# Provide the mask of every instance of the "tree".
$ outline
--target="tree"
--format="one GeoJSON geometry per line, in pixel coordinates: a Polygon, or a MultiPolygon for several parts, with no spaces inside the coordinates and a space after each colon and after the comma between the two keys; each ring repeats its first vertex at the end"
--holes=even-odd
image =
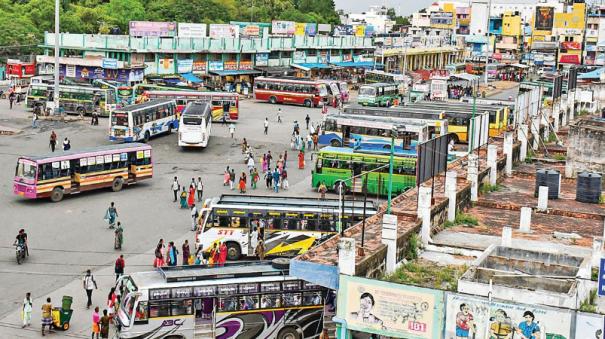
{"type": "Polygon", "coordinates": [[[41,33],[33,23],[25,16],[12,12],[14,13],[8,12],[0,16],[0,31],[5,32],[10,32],[10,34],[0,34],[0,47],[1,45],[0,54],[5,56],[12,55],[27,54],[32,53],[37,49],[37,45],[41,38],[41,33]]]}
{"type": "Polygon", "coordinates": [[[127,32],[129,21],[138,20],[145,20],[145,8],[140,0],[110,0],[108,3],[104,4],[102,8],[106,19],[111,25],[118,26],[122,32],[127,32]]]}

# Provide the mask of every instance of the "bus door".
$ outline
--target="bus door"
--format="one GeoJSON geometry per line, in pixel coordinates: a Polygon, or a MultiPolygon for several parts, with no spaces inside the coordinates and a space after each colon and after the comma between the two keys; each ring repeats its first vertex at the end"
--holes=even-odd
{"type": "Polygon", "coordinates": [[[349,144],[351,136],[351,126],[342,126],[342,146],[345,147],[349,144]]]}
{"type": "Polygon", "coordinates": [[[196,325],[205,324],[210,324],[214,323],[215,308],[216,304],[216,298],[209,296],[207,297],[202,297],[194,300],[195,320],[196,325]]]}
{"type": "Polygon", "coordinates": [[[255,250],[261,235],[260,226],[261,224],[260,219],[250,219],[250,232],[248,232],[248,242],[247,255],[250,256],[254,256],[255,254],[255,250]]]}

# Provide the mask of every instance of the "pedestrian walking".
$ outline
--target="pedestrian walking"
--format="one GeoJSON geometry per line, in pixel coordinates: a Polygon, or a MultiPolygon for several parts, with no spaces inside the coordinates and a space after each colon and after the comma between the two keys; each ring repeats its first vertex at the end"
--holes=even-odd
{"type": "Polygon", "coordinates": [[[259,177],[258,171],[255,167],[252,171],[251,176],[251,186],[254,191],[257,187],[257,182],[258,182],[260,178],[259,177]]]}
{"type": "Polygon", "coordinates": [[[281,173],[281,184],[283,189],[285,190],[289,188],[289,185],[287,171],[284,169],[281,173]]]}
{"type": "Polygon", "coordinates": [[[246,183],[244,175],[244,173],[242,173],[242,175],[240,177],[238,187],[241,195],[242,194],[246,193],[246,183]]]}
{"type": "Polygon", "coordinates": [[[100,320],[100,334],[101,338],[109,338],[109,333],[110,319],[112,319],[108,315],[108,310],[103,310],[103,315],[100,320]]]}
{"type": "Polygon", "coordinates": [[[318,148],[318,136],[317,134],[313,134],[313,150],[315,150],[315,152],[318,148]]]}
{"type": "Polygon", "coordinates": [[[255,167],[255,163],[252,155],[250,155],[247,161],[247,165],[249,172],[250,173],[251,173],[253,168],[255,167]]]}
{"type": "Polygon", "coordinates": [[[282,111],[281,108],[278,108],[277,117],[277,121],[278,123],[282,123],[282,119],[281,115],[282,111]]]}
{"type": "Polygon", "coordinates": [[[269,126],[268,118],[266,116],[264,123],[264,134],[266,135],[268,134],[268,130],[269,126]]]}
{"type": "Polygon", "coordinates": [[[192,221],[192,225],[191,229],[192,231],[196,231],[197,225],[197,219],[199,215],[196,205],[195,204],[191,206],[191,211],[190,213],[192,221]]]}
{"type": "Polygon", "coordinates": [[[321,183],[318,188],[318,192],[320,193],[320,198],[321,200],[325,200],[325,196],[327,191],[327,186],[326,188],[325,182],[321,182],[321,183]]]}
{"type": "Polygon", "coordinates": [[[115,206],[114,202],[111,202],[110,205],[106,211],[104,219],[108,223],[109,227],[107,228],[112,229],[115,227],[115,223],[118,216],[118,212],[116,207],[115,206]]]}
{"type": "Polygon", "coordinates": [[[234,169],[231,169],[230,175],[230,179],[229,183],[230,185],[230,189],[232,190],[234,189],[235,181],[236,178],[234,169]]]}
{"type": "Polygon", "coordinates": [[[183,244],[182,247],[182,253],[183,261],[183,265],[187,265],[189,264],[190,254],[190,249],[189,244],[187,239],[186,239],[183,244]]]}
{"type": "Polygon", "coordinates": [[[52,327],[52,310],[53,308],[50,297],[47,297],[46,302],[46,303],[42,305],[41,309],[42,311],[41,318],[42,336],[45,336],[45,326],[48,326],[48,330],[50,334],[52,327]]]}
{"type": "Polygon", "coordinates": [[[190,185],[189,190],[188,197],[187,201],[188,207],[193,207],[191,206],[195,205],[195,186],[190,185]]]}
{"type": "Polygon", "coordinates": [[[267,161],[266,157],[266,153],[265,155],[264,153],[261,159],[261,163],[262,165],[261,169],[264,174],[268,169],[267,161]]]}
{"type": "Polygon", "coordinates": [[[266,161],[267,159],[267,169],[270,170],[271,166],[271,161],[273,158],[271,154],[271,153],[270,149],[267,154],[266,161]]]}
{"type": "Polygon", "coordinates": [[[287,167],[287,156],[288,158],[287,150],[284,151],[283,162],[283,168],[286,169],[287,167]]]}
{"type": "Polygon", "coordinates": [[[112,287],[109,292],[107,298],[107,303],[106,301],[107,308],[103,311],[107,312],[104,314],[108,314],[109,318],[113,318],[116,309],[115,308],[117,301],[117,296],[115,291],[116,291],[115,287],[112,287]]]}
{"type": "Polygon", "coordinates": [[[50,147],[52,152],[56,151],[55,150],[56,145],[57,141],[57,136],[54,130],[52,131],[51,132],[49,144],[50,147]]]}
{"type": "Polygon", "coordinates": [[[66,151],[70,150],[71,147],[70,142],[70,141],[66,136],[63,141],[62,148],[63,146],[63,151],[66,151]]]}
{"type": "Polygon", "coordinates": [[[273,185],[275,193],[278,193],[279,190],[280,174],[277,167],[276,167],[272,175],[273,177],[273,185]]]}
{"type": "Polygon", "coordinates": [[[118,278],[124,274],[125,262],[124,257],[125,256],[121,255],[116,259],[114,267],[114,271],[116,275],[116,280],[117,282],[118,278]]]}
{"type": "Polygon", "coordinates": [[[188,195],[186,190],[185,187],[182,187],[182,191],[180,194],[180,207],[181,209],[185,209],[189,208],[188,202],[187,199],[188,195]]]}
{"type": "Polygon", "coordinates": [[[201,178],[199,176],[196,184],[197,198],[200,203],[202,202],[203,193],[203,189],[204,187],[201,178]]]}
{"type": "Polygon", "coordinates": [[[32,114],[32,128],[37,128],[37,124],[38,116],[36,111],[35,110],[32,114]]]}
{"type": "Polygon", "coordinates": [[[227,254],[228,250],[226,245],[224,241],[222,241],[220,246],[219,249],[219,266],[224,266],[224,265],[226,262],[227,258],[227,254]]]}
{"type": "Polygon", "coordinates": [[[217,243],[214,243],[212,248],[209,254],[209,265],[215,265],[213,264],[219,265],[220,257],[220,251],[218,246],[217,243]]]}
{"type": "Polygon", "coordinates": [[[162,248],[163,246],[160,242],[156,247],[155,253],[155,257],[153,266],[156,267],[160,267],[164,266],[164,258],[162,252],[162,248]]]}
{"type": "Polygon", "coordinates": [[[232,122],[229,126],[229,132],[232,139],[234,138],[235,128],[235,126],[232,122]]]}
{"type": "Polygon", "coordinates": [[[174,244],[174,243],[172,240],[170,243],[169,241],[168,252],[168,265],[171,266],[177,266],[178,262],[178,250],[174,244]]]}
{"type": "Polygon", "coordinates": [[[266,188],[269,189],[272,187],[272,175],[271,171],[267,170],[265,173],[266,188]]]}
{"type": "Polygon", "coordinates": [[[262,239],[259,239],[256,246],[255,251],[256,256],[260,259],[258,260],[264,260],[265,254],[265,250],[264,243],[262,239]]]}
{"type": "Polygon", "coordinates": [[[23,302],[22,311],[22,319],[23,323],[22,328],[24,328],[31,325],[31,319],[33,303],[31,297],[31,293],[27,292],[23,302]]]}
{"type": "Polygon", "coordinates": [[[195,265],[207,265],[208,263],[208,262],[204,256],[203,246],[199,246],[197,250],[196,255],[195,265]]]}
{"type": "Polygon", "coordinates": [[[305,162],[304,157],[304,152],[301,150],[298,155],[298,168],[300,169],[304,169],[305,162]]]}
{"type": "Polygon", "coordinates": [[[98,306],[94,308],[94,311],[92,317],[92,333],[91,338],[94,339],[96,335],[97,339],[99,338],[100,330],[100,319],[99,310],[98,306]]]}
{"type": "Polygon", "coordinates": [[[310,152],[312,146],[313,140],[310,134],[307,134],[307,148],[310,152]]]}
{"type": "Polygon", "coordinates": [[[309,124],[311,119],[310,118],[309,114],[307,114],[305,118],[306,125],[306,129],[309,130],[309,124]]]}
{"type": "Polygon", "coordinates": [[[174,199],[173,202],[176,202],[177,200],[177,196],[180,189],[180,184],[179,184],[177,176],[175,176],[172,184],[171,187],[172,190],[174,195],[174,199]]]}
{"type": "Polygon", "coordinates": [[[225,186],[229,185],[230,173],[229,169],[228,168],[224,171],[223,180],[223,186],[225,186]]]}
{"type": "Polygon", "coordinates": [[[85,289],[87,297],[87,309],[89,309],[92,304],[92,297],[93,289],[97,289],[97,284],[92,274],[90,269],[88,269],[83,279],[83,288],[85,289]]]}

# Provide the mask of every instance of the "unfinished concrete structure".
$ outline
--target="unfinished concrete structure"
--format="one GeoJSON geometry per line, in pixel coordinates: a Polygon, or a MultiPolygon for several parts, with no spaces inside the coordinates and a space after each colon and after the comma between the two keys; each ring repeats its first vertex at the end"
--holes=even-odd
{"type": "Polygon", "coordinates": [[[484,251],[458,281],[458,292],[484,296],[490,296],[497,299],[575,309],[579,307],[581,301],[585,299],[592,285],[585,283],[583,279],[590,279],[590,258],[581,257],[558,253],[537,251],[492,245],[484,251]]]}
{"type": "Polygon", "coordinates": [[[605,119],[597,118],[579,119],[569,126],[569,131],[567,155],[565,173],[565,177],[576,177],[577,173],[584,171],[605,173],[605,119]]]}

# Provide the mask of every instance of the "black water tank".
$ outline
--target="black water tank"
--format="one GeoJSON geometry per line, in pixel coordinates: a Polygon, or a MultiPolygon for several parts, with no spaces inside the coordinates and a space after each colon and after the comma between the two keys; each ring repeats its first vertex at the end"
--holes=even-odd
{"type": "Polygon", "coordinates": [[[599,203],[600,198],[602,193],[602,179],[600,174],[587,172],[583,172],[578,175],[577,179],[576,194],[576,201],[588,203],[599,203]]]}
{"type": "Polygon", "coordinates": [[[546,186],[549,188],[548,193],[548,199],[558,199],[560,191],[560,172],[556,170],[544,169],[539,169],[536,173],[536,177],[534,197],[538,197],[539,187],[542,186],[546,186]]]}

